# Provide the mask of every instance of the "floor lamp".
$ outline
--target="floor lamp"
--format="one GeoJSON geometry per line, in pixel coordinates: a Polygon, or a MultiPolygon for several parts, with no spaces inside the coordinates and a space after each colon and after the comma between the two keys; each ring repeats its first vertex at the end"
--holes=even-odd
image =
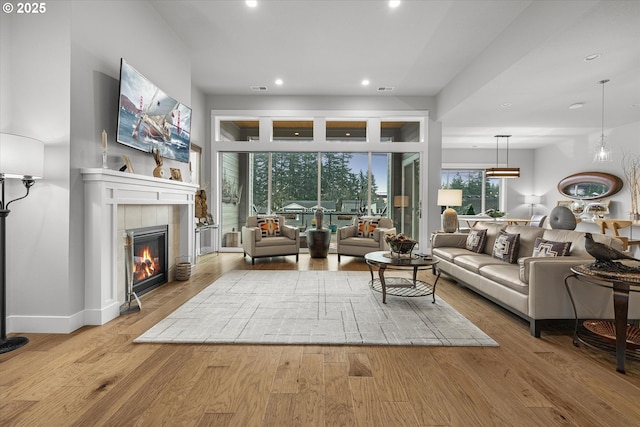
{"type": "Polygon", "coordinates": [[[29,194],[29,190],[34,184],[36,179],[42,178],[44,166],[44,144],[37,140],[12,134],[0,133],[0,184],[1,188],[0,213],[0,289],[2,297],[0,317],[1,326],[0,347],[0,354],[12,351],[21,347],[28,343],[28,337],[7,337],[6,331],[7,315],[6,281],[6,220],[10,212],[9,207],[11,203],[26,198],[29,194]],[[26,189],[26,195],[7,202],[5,195],[5,183],[6,179],[21,179],[26,189]]]}

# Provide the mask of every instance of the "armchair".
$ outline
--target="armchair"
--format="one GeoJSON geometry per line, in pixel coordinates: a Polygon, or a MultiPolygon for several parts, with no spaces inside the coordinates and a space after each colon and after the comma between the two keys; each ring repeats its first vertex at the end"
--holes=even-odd
{"type": "Polygon", "coordinates": [[[295,255],[298,263],[300,244],[299,228],[286,225],[284,216],[248,216],[246,225],[242,227],[242,244],[245,258],[248,254],[252,259],[252,264],[254,264],[255,258],[290,255],[295,255]]]}
{"type": "Polygon", "coordinates": [[[338,260],[340,263],[341,255],[364,257],[367,253],[376,251],[387,250],[388,246],[384,237],[388,234],[396,234],[396,230],[391,219],[378,217],[360,217],[355,220],[353,225],[342,227],[337,230],[337,248],[338,260]]]}

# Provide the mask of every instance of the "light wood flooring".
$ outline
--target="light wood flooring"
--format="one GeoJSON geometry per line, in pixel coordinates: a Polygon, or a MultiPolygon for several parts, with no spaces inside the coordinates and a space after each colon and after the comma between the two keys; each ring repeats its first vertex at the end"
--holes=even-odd
{"type": "MultiPolygon", "coordinates": [[[[239,253],[201,256],[189,282],[172,282],[143,296],[143,312],[121,316],[105,325],[85,327],[69,335],[26,334],[32,342],[21,349],[0,356],[0,425],[7,426],[443,426],[640,426],[640,362],[627,362],[627,375],[615,373],[615,358],[597,350],[572,346],[570,323],[543,330],[540,340],[529,335],[529,324],[468,290],[446,280],[440,282],[436,293],[501,344],[499,348],[448,347],[302,346],[135,344],[131,341],[224,273],[233,269],[368,270],[363,260],[345,256],[339,265],[335,254],[325,259],[313,259],[303,253],[298,264],[292,256],[256,260],[255,267],[239,253]]],[[[430,272],[422,272],[423,279],[431,280],[430,272]]]]}

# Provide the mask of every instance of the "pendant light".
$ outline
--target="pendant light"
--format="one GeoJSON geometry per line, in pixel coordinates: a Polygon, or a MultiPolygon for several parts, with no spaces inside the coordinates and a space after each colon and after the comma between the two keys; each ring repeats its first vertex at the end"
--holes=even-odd
{"type": "Polygon", "coordinates": [[[610,80],[606,79],[599,82],[602,86],[602,126],[601,141],[599,146],[595,149],[593,161],[594,163],[598,163],[609,162],[613,160],[612,157],[611,149],[605,146],[604,123],[604,85],[610,80]]]}
{"type": "Polygon", "coordinates": [[[496,168],[487,168],[485,171],[487,178],[520,178],[520,168],[509,167],[508,163],[509,145],[509,140],[508,138],[512,135],[496,135],[496,168]],[[507,138],[506,153],[506,167],[498,167],[499,161],[499,142],[500,138],[507,138]]]}

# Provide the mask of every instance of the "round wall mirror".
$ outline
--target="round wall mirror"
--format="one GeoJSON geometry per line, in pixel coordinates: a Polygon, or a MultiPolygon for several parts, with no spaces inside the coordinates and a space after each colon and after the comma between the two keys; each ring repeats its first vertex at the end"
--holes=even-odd
{"type": "Polygon", "coordinates": [[[608,197],[614,195],[622,188],[623,184],[622,179],[614,175],[602,172],[581,172],[569,176],[563,179],[558,183],[557,187],[560,193],[567,197],[574,199],[593,200],[608,197]]]}

